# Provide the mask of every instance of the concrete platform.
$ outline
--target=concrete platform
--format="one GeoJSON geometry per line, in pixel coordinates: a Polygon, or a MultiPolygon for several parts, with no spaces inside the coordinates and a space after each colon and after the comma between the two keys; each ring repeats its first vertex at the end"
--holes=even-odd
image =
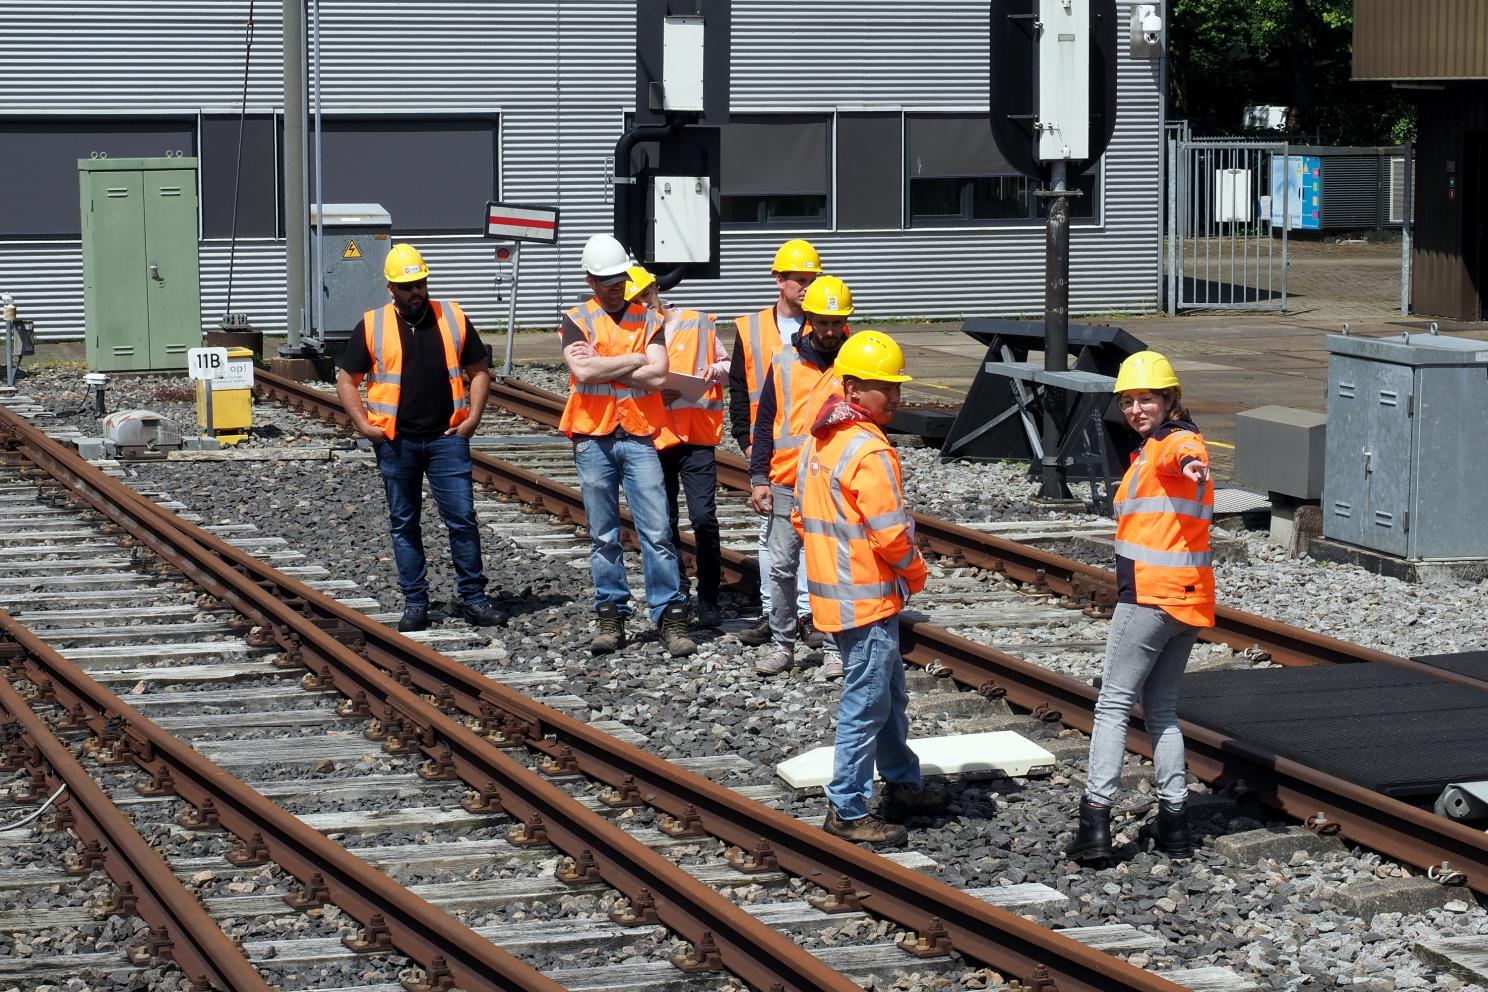
{"type": "MultiPolygon", "coordinates": [[[[1006,731],[909,740],[910,746],[920,760],[922,773],[926,775],[996,775],[1022,777],[1039,768],[1052,769],[1057,760],[1049,751],[1019,734],[1006,731]]],[[[804,790],[823,787],[832,777],[833,747],[814,748],[776,765],[776,773],[792,788],[804,790]]]]}

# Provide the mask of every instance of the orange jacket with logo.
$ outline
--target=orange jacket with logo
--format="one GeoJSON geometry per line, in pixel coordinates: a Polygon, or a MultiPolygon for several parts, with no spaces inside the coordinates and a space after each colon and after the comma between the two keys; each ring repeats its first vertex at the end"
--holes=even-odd
{"type": "Polygon", "coordinates": [[[1213,485],[1196,482],[1183,475],[1183,466],[1195,460],[1208,466],[1208,455],[1202,436],[1192,424],[1173,420],[1157,428],[1136,454],[1115,495],[1113,509],[1117,521],[1116,562],[1119,601],[1159,607],[1179,621],[1197,627],[1214,626],[1215,587],[1209,534],[1213,513],[1213,485]]]}
{"type": "MultiPolygon", "coordinates": [[[[576,434],[603,436],[622,428],[629,434],[641,437],[651,436],[665,420],[665,410],[659,392],[634,388],[617,382],[580,383],[570,374],[570,393],[560,421],[560,429],[571,437],[576,434]]],[[[630,304],[618,325],[594,298],[566,313],[600,356],[643,353],[662,325],[661,315],[640,304],[630,304]]]]}
{"type": "MultiPolygon", "coordinates": [[[[401,394],[403,356],[395,306],[390,302],[381,308],[365,312],[363,318],[367,348],[372,360],[372,369],[364,375],[350,377],[359,387],[364,379],[368,382],[365,405],[369,422],[381,428],[389,440],[394,439],[401,394]]],[[[440,332],[453,402],[450,427],[456,426],[469,417],[469,403],[459,357],[463,348],[466,318],[458,304],[431,300],[428,304],[435,316],[440,332]]]]}
{"type": "Polygon", "coordinates": [[[902,471],[896,451],[866,412],[834,394],[822,405],[800,457],[792,522],[803,536],[812,616],[817,628],[827,632],[855,629],[899,613],[907,595],[918,592],[926,585],[927,567],[915,543],[913,523],[902,494],[902,471]]]}
{"type": "MultiPolygon", "coordinates": [[[[716,446],[722,438],[724,404],[722,383],[713,383],[697,401],[681,397],[665,405],[667,416],[659,427],[654,445],[660,450],[679,444],[716,446]]],[[[715,317],[684,309],[679,311],[667,345],[670,370],[701,378],[713,360],[717,347],[715,317]]]]}

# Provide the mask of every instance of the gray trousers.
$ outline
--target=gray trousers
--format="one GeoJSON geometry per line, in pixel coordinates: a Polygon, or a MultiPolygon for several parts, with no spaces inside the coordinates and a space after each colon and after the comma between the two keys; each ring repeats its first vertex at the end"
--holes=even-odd
{"type": "Polygon", "coordinates": [[[1152,742],[1156,783],[1160,798],[1171,805],[1183,804],[1187,794],[1184,770],[1184,746],[1176,712],[1179,683],[1199,629],[1178,621],[1158,607],[1119,602],[1111,619],[1103,670],[1103,679],[1096,707],[1090,748],[1087,798],[1109,807],[1119,787],[1131,706],[1140,699],[1143,718],[1152,742]]]}
{"type": "MultiPolygon", "coordinates": [[[[801,536],[795,529],[790,519],[795,497],[794,489],[772,485],[772,506],[766,539],[769,561],[768,581],[771,591],[769,620],[774,644],[792,649],[796,640],[798,580],[804,586],[800,572],[804,569],[803,545],[801,536]]],[[[833,638],[827,637],[824,650],[828,656],[838,654],[833,638]]]]}

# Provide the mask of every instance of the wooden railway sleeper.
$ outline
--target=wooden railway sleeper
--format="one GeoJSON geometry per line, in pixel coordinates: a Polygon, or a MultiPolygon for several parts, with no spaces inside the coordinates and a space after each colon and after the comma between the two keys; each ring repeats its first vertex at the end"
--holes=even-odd
{"type": "Polygon", "coordinates": [[[616,905],[608,914],[611,921],[620,927],[633,927],[655,925],[660,923],[653,896],[648,888],[642,886],[635,896],[625,900],[625,905],[616,905]]]}

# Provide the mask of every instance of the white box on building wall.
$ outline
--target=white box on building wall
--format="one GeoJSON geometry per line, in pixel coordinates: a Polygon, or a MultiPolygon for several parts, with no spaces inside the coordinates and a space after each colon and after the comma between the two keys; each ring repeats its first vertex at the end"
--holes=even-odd
{"type": "Polygon", "coordinates": [[[711,203],[709,177],[659,176],[654,178],[653,197],[655,225],[654,230],[654,258],[657,263],[706,262],[710,260],[711,233],[710,229],[711,203]]]}
{"type": "Polygon", "coordinates": [[[671,111],[700,112],[704,110],[704,19],[699,16],[670,16],[665,19],[663,41],[663,85],[665,109],[671,111]]]}

